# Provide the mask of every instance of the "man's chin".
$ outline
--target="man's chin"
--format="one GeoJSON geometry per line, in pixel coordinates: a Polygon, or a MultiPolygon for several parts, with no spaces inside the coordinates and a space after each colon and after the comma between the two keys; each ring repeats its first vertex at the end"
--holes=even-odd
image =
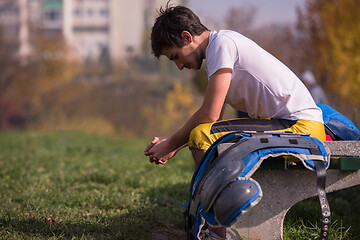
{"type": "Polygon", "coordinates": [[[201,69],[202,63],[202,61],[200,64],[197,64],[196,68],[193,68],[197,70],[201,69]]]}

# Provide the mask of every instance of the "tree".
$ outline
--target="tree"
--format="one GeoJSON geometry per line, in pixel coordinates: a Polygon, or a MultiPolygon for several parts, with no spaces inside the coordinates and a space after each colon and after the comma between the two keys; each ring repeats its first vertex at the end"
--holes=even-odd
{"type": "Polygon", "coordinates": [[[7,91],[11,85],[15,80],[15,76],[17,72],[19,66],[19,62],[16,56],[16,41],[13,39],[6,38],[7,35],[4,32],[2,28],[0,28],[0,73],[1,71],[0,78],[0,128],[8,128],[8,122],[11,121],[11,118],[15,119],[17,114],[15,112],[14,103],[11,99],[6,96],[7,91]]]}
{"type": "MultiPolygon", "coordinates": [[[[33,53],[27,64],[23,66],[11,66],[14,72],[10,77],[9,83],[3,98],[11,101],[11,109],[15,109],[16,115],[22,118],[22,122],[6,123],[7,127],[25,127],[31,122],[38,119],[41,114],[49,109],[54,109],[54,103],[51,107],[44,97],[59,88],[63,86],[71,81],[76,70],[76,66],[73,61],[69,58],[69,53],[65,44],[61,37],[57,36],[37,36],[33,49],[33,53]]],[[[66,93],[56,100],[62,100],[66,98],[66,93]]],[[[4,122],[9,121],[5,119],[4,122]]]]}
{"type": "Polygon", "coordinates": [[[298,10],[298,28],[301,34],[303,42],[304,56],[311,65],[316,76],[324,86],[334,94],[338,95],[345,101],[358,105],[360,104],[360,17],[360,0],[308,0],[304,10],[298,10]]]}
{"type": "Polygon", "coordinates": [[[239,32],[245,35],[251,34],[253,29],[254,21],[256,17],[256,9],[253,7],[244,8],[242,7],[236,7],[230,9],[226,16],[225,22],[226,28],[239,32]]]}

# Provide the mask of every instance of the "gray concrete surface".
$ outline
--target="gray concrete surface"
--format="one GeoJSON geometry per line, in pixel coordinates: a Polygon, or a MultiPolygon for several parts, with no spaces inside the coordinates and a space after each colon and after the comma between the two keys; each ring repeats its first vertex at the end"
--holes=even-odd
{"type": "MultiPolygon", "coordinates": [[[[316,172],[305,169],[271,170],[266,169],[260,169],[251,177],[259,183],[263,191],[263,196],[262,200],[239,219],[227,232],[228,239],[240,239],[235,232],[239,233],[243,240],[275,240],[282,239],[283,235],[283,221],[288,210],[296,203],[313,196],[317,195],[316,184],[316,172]]],[[[335,169],[329,169],[327,172],[327,180],[326,189],[327,193],[357,185],[360,185],[360,170],[354,171],[343,171],[335,169]]]]}
{"type": "Polygon", "coordinates": [[[332,156],[360,156],[360,141],[327,141],[323,142],[330,150],[332,156]]]}

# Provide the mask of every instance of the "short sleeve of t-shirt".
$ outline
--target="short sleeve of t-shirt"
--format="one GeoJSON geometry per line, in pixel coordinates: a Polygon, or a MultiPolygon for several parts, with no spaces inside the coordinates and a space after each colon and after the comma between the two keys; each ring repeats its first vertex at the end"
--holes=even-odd
{"type": "Polygon", "coordinates": [[[210,41],[211,47],[208,47],[206,51],[206,70],[208,73],[208,78],[212,75],[218,70],[222,68],[229,68],[233,70],[236,59],[238,58],[236,49],[236,45],[233,40],[226,36],[218,36],[210,35],[210,41]]]}

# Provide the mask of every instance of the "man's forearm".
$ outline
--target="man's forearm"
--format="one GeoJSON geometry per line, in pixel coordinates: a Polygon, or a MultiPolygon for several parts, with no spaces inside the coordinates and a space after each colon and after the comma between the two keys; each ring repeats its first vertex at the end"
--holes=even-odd
{"type": "Polygon", "coordinates": [[[215,122],[208,117],[207,118],[206,112],[205,114],[201,108],[185,123],[185,125],[169,138],[169,140],[173,149],[171,150],[181,149],[181,148],[186,146],[188,142],[191,131],[194,128],[200,124],[213,122],[215,122]]]}

